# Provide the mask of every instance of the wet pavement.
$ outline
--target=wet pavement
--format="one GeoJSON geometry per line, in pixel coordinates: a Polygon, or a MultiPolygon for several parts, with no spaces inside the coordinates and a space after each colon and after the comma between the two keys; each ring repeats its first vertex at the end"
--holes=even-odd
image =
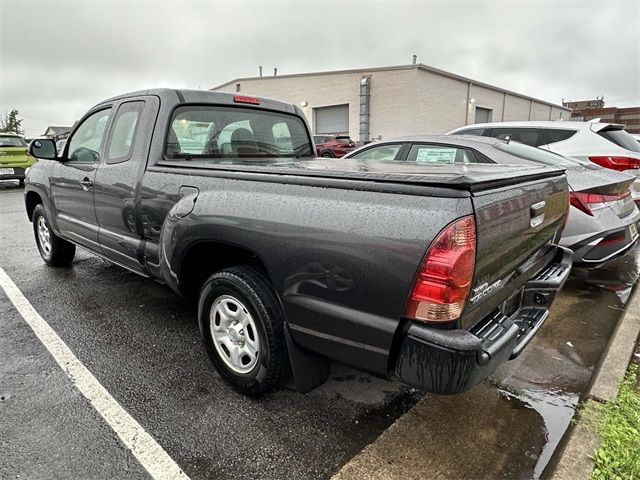
{"type": "MultiPolygon", "coordinates": [[[[210,366],[200,344],[194,308],[162,286],[118,268],[79,249],[72,269],[47,269],[38,254],[23,207],[22,189],[0,182],[0,264],[44,318],[104,386],[192,478],[328,478],[348,463],[340,475],[344,478],[362,478],[374,475],[380,478],[533,478],[542,475],[567,427],[621,313],[638,272],[638,250],[602,270],[574,272],[552,309],[550,318],[523,355],[499,369],[489,382],[465,394],[453,397],[423,396],[408,388],[334,365],[330,382],[304,396],[288,387],[262,400],[247,399],[231,390],[210,366]],[[362,454],[349,461],[371,442],[362,454]]],[[[147,475],[62,373],[10,303],[0,291],[0,449],[0,477],[55,478],[67,471],[67,476],[126,478],[147,475]]]]}

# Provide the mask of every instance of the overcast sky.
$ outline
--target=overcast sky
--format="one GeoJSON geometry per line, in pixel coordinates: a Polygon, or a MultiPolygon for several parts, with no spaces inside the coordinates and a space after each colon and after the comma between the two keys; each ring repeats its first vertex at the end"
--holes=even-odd
{"type": "Polygon", "coordinates": [[[20,111],[27,135],[41,135],[48,125],[71,125],[91,106],[108,97],[124,92],[156,87],[210,88],[238,77],[255,76],[261,64],[269,75],[276,66],[280,74],[407,64],[416,53],[421,63],[556,103],[564,99],[585,99],[603,95],[608,106],[640,106],[640,1],[435,2],[313,2],[300,1],[278,2],[177,2],[69,1],[41,2],[0,0],[0,114],[15,108],[20,111]]]}

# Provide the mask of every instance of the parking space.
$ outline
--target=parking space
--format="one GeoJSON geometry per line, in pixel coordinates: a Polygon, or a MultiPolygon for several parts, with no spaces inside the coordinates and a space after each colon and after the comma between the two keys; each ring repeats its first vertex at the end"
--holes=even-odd
{"type": "MultiPolygon", "coordinates": [[[[306,395],[300,395],[289,386],[261,400],[248,399],[229,388],[210,365],[200,342],[194,308],[162,286],[130,273],[80,250],[71,269],[48,269],[40,259],[24,211],[21,187],[11,183],[0,184],[0,264],[33,306],[108,391],[168,453],[191,478],[327,478],[342,469],[343,478],[362,478],[375,472],[417,478],[430,475],[528,478],[541,474],[563,434],[616,323],[635,278],[637,253],[595,272],[575,272],[552,309],[551,318],[522,356],[502,368],[485,385],[458,397],[428,397],[397,383],[384,381],[335,365],[329,382],[306,395]],[[377,438],[400,417],[400,422],[377,438]]],[[[0,476],[36,478],[53,476],[129,478],[147,476],[142,467],[64,375],[4,294],[0,293],[0,396],[0,426],[4,435],[0,476]]]]}

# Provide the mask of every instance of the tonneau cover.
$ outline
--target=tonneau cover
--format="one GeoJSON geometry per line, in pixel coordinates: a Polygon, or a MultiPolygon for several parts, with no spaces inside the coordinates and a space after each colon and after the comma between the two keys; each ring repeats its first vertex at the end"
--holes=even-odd
{"type": "Polygon", "coordinates": [[[291,159],[234,159],[225,164],[224,160],[199,159],[190,160],[163,160],[156,165],[161,166],[258,173],[296,176],[345,179],[439,187],[476,191],[520,183],[531,180],[553,177],[563,173],[563,169],[541,165],[502,165],[492,164],[428,165],[397,161],[364,160],[356,159],[313,159],[309,160],[291,159]]]}

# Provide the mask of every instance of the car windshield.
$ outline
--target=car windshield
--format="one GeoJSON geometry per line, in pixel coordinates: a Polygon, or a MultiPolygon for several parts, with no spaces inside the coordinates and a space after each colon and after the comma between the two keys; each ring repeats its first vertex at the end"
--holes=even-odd
{"type": "Polygon", "coordinates": [[[0,147],[26,147],[27,145],[26,141],[22,137],[8,136],[0,136],[0,147]]]}
{"type": "Polygon", "coordinates": [[[348,144],[352,143],[352,139],[349,137],[343,136],[340,136],[336,137],[336,139],[337,141],[344,144],[348,144]]]}
{"type": "Polygon", "coordinates": [[[249,108],[193,105],[178,107],[173,114],[166,142],[165,153],[168,158],[257,158],[312,157],[313,149],[303,119],[293,115],[249,108]]]}
{"type": "Polygon", "coordinates": [[[597,133],[611,142],[619,146],[628,150],[636,152],[640,152],[640,143],[633,138],[629,133],[624,130],[620,129],[613,130],[604,130],[597,133]]]}
{"type": "Polygon", "coordinates": [[[552,166],[560,166],[565,167],[574,166],[578,163],[570,159],[554,153],[512,141],[508,142],[500,142],[495,144],[494,147],[501,151],[523,159],[552,166]]]}

